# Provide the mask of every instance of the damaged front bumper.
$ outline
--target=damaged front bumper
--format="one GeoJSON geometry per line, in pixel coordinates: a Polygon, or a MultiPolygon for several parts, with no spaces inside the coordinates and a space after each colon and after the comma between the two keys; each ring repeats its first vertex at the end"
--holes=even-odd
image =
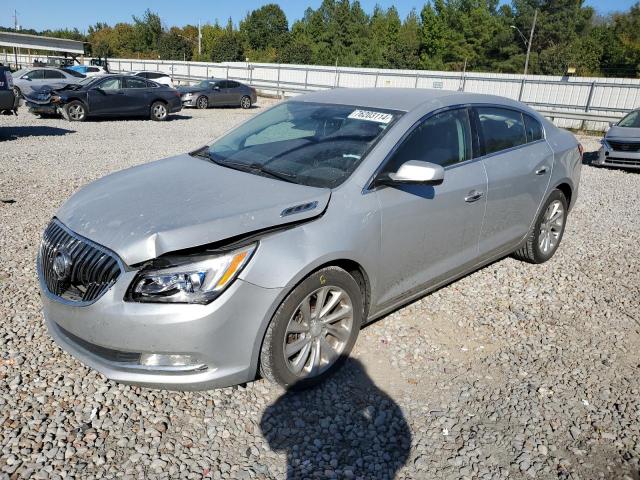
{"type": "Polygon", "coordinates": [[[52,297],[41,283],[44,315],[49,332],[59,346],[85,364],[115,381],[155,388],[182,390],[203,390],[252,381],[256,376],[260,339],[280,299],[282,289],[264,288],[238,279],[218,298],[208,305],[140,303],[123,301],[127,290],[136,273],[130,271],[123,274],[116,283],[95,303],[80,307],[69,304],[52,297]],[[158,358],[179,357],[192,359],[192,363],[179,368],[145,363],[142,358],[158,358]]]}

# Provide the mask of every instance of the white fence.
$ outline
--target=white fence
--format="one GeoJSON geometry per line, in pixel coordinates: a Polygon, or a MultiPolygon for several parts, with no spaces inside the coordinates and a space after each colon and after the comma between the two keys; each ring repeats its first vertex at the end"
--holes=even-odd
{"type": "MultiPolygon", "coordinates": [[[[627,112],[640,106],[640,79],[616,78],[540,76],[536,75],[500,74],[469,72],[453,72],[356,68],[254,63],[217,63],[124,59],[108,59],[111,71],[152,70],[166,72],[182,83],[212,77],[227,78],[246,82],[265,92],[292,95],[314,90],[342,87],[390,87],[433,88],[499,95],[525,102],[553,119],[559,126],[600,130],[607,126],[606,121],[619,118],[627,112]],[[572,118],[559,118],[564,113],[570,113],[572,118]]],[[[18,63],[31,64],[35,58],[24,55],[18,57],[18,63]]],[[[5,63],[14,63],[13,54],[5,52],[5,63]]]]}

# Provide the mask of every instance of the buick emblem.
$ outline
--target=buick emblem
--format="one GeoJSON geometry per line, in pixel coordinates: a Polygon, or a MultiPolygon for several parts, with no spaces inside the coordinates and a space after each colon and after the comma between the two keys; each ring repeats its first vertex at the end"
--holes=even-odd
{"type": "Polygon", "coordinates": [[[59,281],[63,281],[67,279],[69,275],[71,270],[72,262],[71,258],[68,252],[64,249],[58,249],[54,254],[52,266],[53,272],[59,281]]]}

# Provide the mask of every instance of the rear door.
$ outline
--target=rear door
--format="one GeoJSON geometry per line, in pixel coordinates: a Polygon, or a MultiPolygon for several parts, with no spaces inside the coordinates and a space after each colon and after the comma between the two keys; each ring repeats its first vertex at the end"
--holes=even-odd
{"type": "Polygon", "coordinates": [[[455,108],[430,116],[414,129],[400,145],[382,171],[395,172],[405,162],[411,160],[421,160],[442,165],[446,171],[442,185],[400,185],[376,189],[381,211],[381,247],[379,279],[381,308],[402,296],[421,291],[475,262],[486,202],[487,180],[482,160],[473,158],[473,152],[478,146],[470,128],[469,108],[455,108]]]}
{"type": "Polygon", "coordinates": [[[511,248],[521,241],[528,232],[548,187],[553,165],[553,152],[545,140],[541,124],[533,117],[518,110],[501,107],[487,106],[474,107],[476,124],[480,135],[484,156],[483,161],[487,172],[488,182],[488,194],[485,218],[480,241],[480,253],[485,254],[511,248]]]}
{"type": "Polygon", "coordinates": [[[127,100],[124,113],[128,115],[145,115],[149,112],[150,104],[150,88],[148,82],[142,78],[139,78],[135,76],[123,77],[123,87],[126,99],[127,100]]]}
{"type": "Polygon", "coordinates": [[[240,100],[242,96],[242,86],[239,82],[233,81],[226,81],[227,85],[225,89],[225,101],[227,105],[231,105],[236,106],[240,105],[240,100]]]}
{"type": "Polygon", "coordinates": [[[53,70],[45,70],[44,73],[45,80],[44,84],[58,88],[62,87],[70,83],[74,83],[72,79],[68,79],[61,71],[53,70]]]}

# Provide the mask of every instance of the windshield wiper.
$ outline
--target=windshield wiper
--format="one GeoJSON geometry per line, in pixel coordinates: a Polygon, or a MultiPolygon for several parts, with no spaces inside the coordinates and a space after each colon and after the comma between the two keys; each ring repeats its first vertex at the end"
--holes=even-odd
{"type": "Polygon", "coordinates": [[[294,180],[298,177],[294,174],[289,174],[282,172],[278,172],[267,168],[257,163],[248,164],[243,162],[238,162],[215,159],[209,152],[209,147],[206,146],[189,154],[208,159],[217,165],[250,173],[256,173],[276,179],[292,183],[298,183],[294,180]]]}

